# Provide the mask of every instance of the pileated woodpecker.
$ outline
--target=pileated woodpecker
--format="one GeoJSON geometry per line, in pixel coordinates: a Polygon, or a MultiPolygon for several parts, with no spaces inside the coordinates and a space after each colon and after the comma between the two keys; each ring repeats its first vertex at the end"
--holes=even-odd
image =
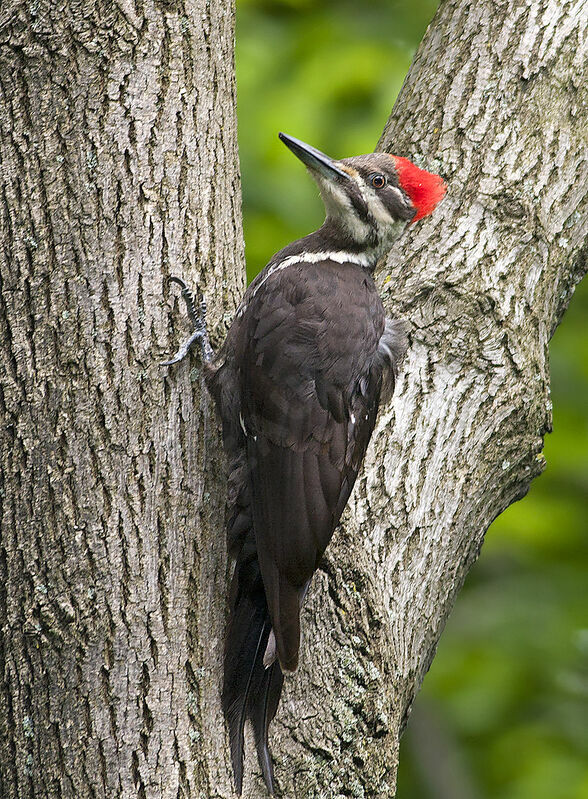
{"type": "Polygon", "coordinates": [[[203,301],[197,312],[192,293],[178,277],[196,330],[168,365],[182,359],[194,341],[199,341],[206,366],[206,381],[220,414],[229,469],[228,547],[236,562],[230,595],[230,614],[225,648],[222,705],[229,726],[231,753],[237,792],[242,790],[245,720],[251,721],[262,771],[270,795],[274,790],[273,768],[268,748],[268,728],[277,710],[285,673],[297,669],[300,643],[300,609],[312,578],[348,500],[373,430],[381,397],[391,394],[407,344],[402,322],[387,319],[372,276],[376,264],[407,224],[430,214],[446,192],[441,177],[422,170],[406,159],[379,152],[335,161],[309,145],[281,133],[280,138],[307,167],[317,183],[327,211],[323,227],[279,251],[248,288],[219,353],[214,356],[208,342],[203,301]]]}

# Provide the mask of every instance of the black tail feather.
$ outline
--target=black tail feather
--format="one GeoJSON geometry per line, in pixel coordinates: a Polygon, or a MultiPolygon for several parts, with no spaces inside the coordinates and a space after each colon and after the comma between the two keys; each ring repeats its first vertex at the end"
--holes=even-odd
{"type": "Polygon", "coordinates": [[[232,593],[233,600],[226,641],[224,667],[224,682],[222,698],[222,706],[229,728],[231,755],[236,791],[240,795],[242,791],[244,746],[244,725],[247,718],[251,720],[255,736],[259,760],[268,791],[273,794],[274,787],[272,763],[268,748],[268,727],[277,710],[283,683],[283,675],[277,660],[267,670],[263,664],[263,658],[271,626],[263,585],[256,560],[237,562],[232,593]]]}
{"type": "Polygon", "coordinates": [[[274,788],[273,765],[268,746],[268,732],[269,726],[275,715],[278,707],[283,685],[284,677],[278,661],[276,659],[268,668],[264,668],[261,683],[254,693],[250,693],[248,715],[251,721],[254,733],[259,763],[270,795],[274,795],[274,788]]]}

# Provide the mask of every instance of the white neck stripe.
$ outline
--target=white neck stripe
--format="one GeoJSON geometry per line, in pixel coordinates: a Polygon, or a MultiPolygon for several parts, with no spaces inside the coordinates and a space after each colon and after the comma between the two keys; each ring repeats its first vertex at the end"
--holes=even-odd
{"type": "Polygon", "coordinates": [[[370,259],[366,253],[354,253],[343,251],[335,251],[331,252],[304,252],[298,255],[290,256],[280,263],[280,267],[288,262],[288,265],[297,261],[301,262],[312,263],[329,260],[339,263],[354,263],[366,267],[370,265],[370,259]]]}
{"type": "MultiPolygon", "coordinates": [[[[304,252],[297,255],[290,256],[279,262],[272,264],[268,269],[262,280],[256,285],[248,300],[251,301],[263,285],[275,272],[280,271],[294,264],[303,263],[316,263],[329,260],[338,263],[351,263],[359,265],[365,268],[371,267],[375,259],[369,257],[368,253],[353,253],[342,251],[336,251],[332,252],[304,252]]],[[[248,303],[241,306],[238,310],[237,315],[241,316],[246,310],[248,303]]]]}

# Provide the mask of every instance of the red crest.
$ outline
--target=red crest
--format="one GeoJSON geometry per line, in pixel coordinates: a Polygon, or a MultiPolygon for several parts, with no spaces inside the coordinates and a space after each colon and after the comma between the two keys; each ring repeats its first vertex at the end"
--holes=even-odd
{"type": "Polygon", "coordinates": [[[418,167],[406,158],[392,155],[399,179],[400,186],[408,195],[416,210],[412,223],[430,214],[445,195],[446,187],[442,178],[438,175],[427,171],[418,167]]]}

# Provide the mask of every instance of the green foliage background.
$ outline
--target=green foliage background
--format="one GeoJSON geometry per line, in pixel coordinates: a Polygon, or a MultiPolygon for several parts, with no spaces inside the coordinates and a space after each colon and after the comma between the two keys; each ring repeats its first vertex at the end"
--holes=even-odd
{"type": "MultiPolygon", "coordinates": [[[[398,796],[402,799],[588,799],[588,302],[588,281],[583,281],[551,345],[551,361],[554,433],[545,439],[546,471],[533,485],[527,498],[511,507],[491,526],[480,558],[467,581],[445,631],[403,741],[398,796]]],[[[367,152],[374,148],[422,36],[437,7],[435,0],[352,2],[304,0],[237,0],[237,65],[239,126],[247,261],[251,279],[276,250],[322,223],[322,206],[313,185],[298,162],[276,138],[281,129],[339,157],[367,152]]]]}

